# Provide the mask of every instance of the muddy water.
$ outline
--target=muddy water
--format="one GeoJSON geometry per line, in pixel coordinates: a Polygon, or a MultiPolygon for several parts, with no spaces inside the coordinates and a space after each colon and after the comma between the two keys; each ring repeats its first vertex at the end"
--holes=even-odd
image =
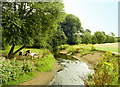
{"type": "Polygon", "coordinates": [[[94,71],[89,69],[87,65],[87,64],[77,60],[72,60],[60,58],[58,58],[56,59],[60,62],[59,63],[63,68],[63,69],[58,71],[55,76],[54,78],[50,83],[50,85],[84,85],[84,82],[80,77],[88,78],[87,77],[89,73],[93,73],[94,71]]]}

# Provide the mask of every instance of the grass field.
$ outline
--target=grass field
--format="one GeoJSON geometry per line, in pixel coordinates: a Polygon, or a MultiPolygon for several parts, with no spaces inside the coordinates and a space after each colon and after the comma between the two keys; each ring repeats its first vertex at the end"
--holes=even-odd
{"type": "Polygon", "coordinates": [[[104,43],[106,44],[97,44],[93,45],[95,46],[97,50],[108,51],[114,52],[118,52],[118,48],[120,47],[120,44],[119,46],[120,43],[104,43]]]}

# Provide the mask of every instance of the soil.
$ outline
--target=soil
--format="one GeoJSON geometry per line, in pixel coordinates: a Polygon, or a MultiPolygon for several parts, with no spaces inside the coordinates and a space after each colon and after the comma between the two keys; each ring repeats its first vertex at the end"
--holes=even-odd
{"type": "MultiPolygon", "coordinates": [[[[74,58],[86,63],[90,69],[94,69],[94,68],[98,62],[98,58],[101,58],[101,55],[105,54],[105,53],[101,51],[98,51],[93,54],[89,53],[91,54],[84,55],[82,58],[80,53],[79,53],[75,56],[71,56],[74,58]]],[[[68,53],[64,50],[59,53],[64,54],[68,55],[66,54],[68,53]]]]}
{"type": "Polygon", "coordinates": [[[98,62],[98,58],[101,58],[101,55],[105,53],[102,52],[96,52],[93,54],[89,54],[85,55],[82,57],[80,57],[81,53],[80,55],[79,53],[75,56],[72,57],[76,58],[81,61],[86,63],[90,69],[93,69],[96,65],[98,62]]]}
{"type": "Polygon", "coordinates": [[[36,75],[37,73],[36,77],[33,77],[32,79],[21,84],[19,85],[49,85],[49,84],[53,79],[57,71],[61,69],[62,68],[59,64],[58,66],[58,63],[55,63],[54,66],[53,70],[45,72],[37,72],[36,70],[36,75]]]}

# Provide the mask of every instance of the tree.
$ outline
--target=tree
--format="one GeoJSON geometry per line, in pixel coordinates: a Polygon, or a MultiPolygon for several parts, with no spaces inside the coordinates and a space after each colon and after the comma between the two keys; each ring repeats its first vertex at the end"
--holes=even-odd
{"type": "Polygon", "coordinates": [[[112,31],[109,35],[109,36],[113,36],[114,38],[115,35],[112,31]]]}
{"type": "Polygon", "coordinates": [[[86,29],[85,32],[87,32],[91,33],[90,29],[86,29]]]}
{"type": "Polygon", "coordinates": [[[76,44],[76,40],[73,38],[80,35],[77,34],[83,31],[83,28],[81,27],[81,23],[78,17],[75,16],[71,14],[67,14],[67,17],[66,15],[65,19],[61,24],[61,28],[63,28],[63,30],[68,39],[67,38],[67,43],[72,45],[75,44],[76,44]],[[78,35],[75,35],[76,34],[78,35]]]}
{"type": "Polygon", "coordinates": [[[51,40],[52,41],[51,37],[53,37],[53,30],[56,29],[57,29],[57,23],[61,21],[62,20],[61,16],[64,12],[63,7],[64,7],[62,2],[45,2],[47,3],[39,2],[3,2],[2,11],[2,33],[3,41],[8,44],[12,46],[10,52],[8,53],[8,57],[10,58],[12,57],[18,52],[26,46],[29,45],[33,45],[36,39],[42,43],[43,45],[43,43],[47,44],[49,38],[49,44],[51,40]],[[24,45],[21,48],[14,52],[14,47],[17,45],[24,45]]]}
{"type": "Polygon", "coordinates": [[[91,36],[90,32],[84,32],[82,35],[82,43],[86,44],[91,43],[92,43],[92,34],[91,36]]]}
{"type": "Polygon", "coordinates": [[[104,31],[101,32],[105,35],[106,35],[104,31]]]}
{"type": "Polygon", "coordinates": [[[92,36],[92,44],[96,44],[97,43],[97,39],[93,34],[92,36]]]}
{"type": "Polygon", "coordinates": [[[36,37],[35,39],[35,43],[32,45],[39,47],[46,48],[52,51],[53,49],[53,45],[52,47],[53,43],[53,39],[55,38],[55,35],[58,30],[59,29],[57,29],[61,21],[63,21],[64,17],[65,18],[64,14],[65,16],[64,8],[63,10],[64,6],[62,2],[56,2],[58,3],[53,2],[55,3],[44,3],[40,5],[42,6],[38,9],[39,15],[38,13],[38,18],[35,19],[41,18],[39,19],[42,27],[41,28],[41,32],[39,32],[39,37],[36,37]]]}
{"type": "Polygon", "coordinates": [[[104,42],[108,43],[112,43],[116,41],[114,37],[112,36],[106,35],[106,41],[104,42]]]}
{"type": "Polygon", "coordinates": [[[59,26],[56,32],[55,30],[54,37],[52,40],[53,42],[51,45],[53,49],[54,53],[57,49],[57,45],[58,46],[65,44],[67,40],[67,38],[63,31],[59,26]]]}
{"type": "Polygon", "coordinates": [[[94,34],[95,38],[97,39],[97,43],[101,43],[105,42],[106,38],[106,37],[102,32],[98,31],[97,30],[94,34]]]}

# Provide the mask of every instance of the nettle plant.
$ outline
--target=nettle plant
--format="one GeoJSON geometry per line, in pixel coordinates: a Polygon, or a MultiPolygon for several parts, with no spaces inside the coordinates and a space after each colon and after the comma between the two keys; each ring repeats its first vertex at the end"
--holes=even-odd
{"type": "Polygon", "coordinates": [[[119,57],[113,56],[113,55],[110,51],[108,52],[106,52],[105,55],[102,55],[102,58],[99,58],[99,62],[96,66],[95,69],[95,73],[93,75],[91,81],[87,84],[90,85],[117,85],[118,83],[118,74],[119,76],[118,72],[119,68],[118,66],[118,62],[117,58],[119,57]]]}
{"type": "Polygon", "coordinates": [[[21,61],[16,60],[16,58],[15,58],[11,60],[3,58],[1,58],[1,65],[2,63],[1,67],[2,71],[1,69],[2,73],[2,83],[6,83],[10,81],[11,80],[17,80],[18,77],[26,73],[27,72],[32,72],[33,69],[35,69],[31,66],[33,65],[28,64],[28,61],[23,62],[21,61]]]}

